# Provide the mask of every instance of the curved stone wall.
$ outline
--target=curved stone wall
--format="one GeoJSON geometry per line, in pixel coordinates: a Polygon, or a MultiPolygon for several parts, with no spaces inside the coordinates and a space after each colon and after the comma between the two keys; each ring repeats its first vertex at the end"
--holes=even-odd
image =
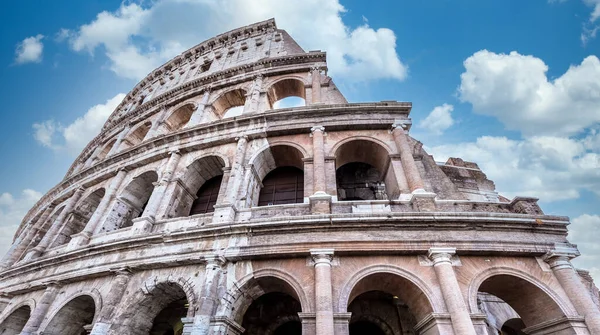
{"type": "Polygon", "coordinates": [[[533,198],[507,199],[495,192],[494,185],[475,164],[454,158],[440,164],[423,150],[422,144],[409,136],[411,103],[400,102],[348,103],[327,74],[325,52],[304,52],[290,36],[269,20],[222,34],[183,53],[142,80],[112,114],[99,135],[84,149],[63,180],[40,200],[24,219],[11,248],[0,264],[0,334],[9,334],[231,334],[351,334],[378,330],[384,334],[486,334],[509,327],[531,334],[593,334],[600,331],[597,291],[589,277],[575,271],[568,260],[579,253],[567,240],[567,217],[544,215],[533,198]],[[304,102],[302,106],[278,108],[280,100],[291,97],[304,102]]]}

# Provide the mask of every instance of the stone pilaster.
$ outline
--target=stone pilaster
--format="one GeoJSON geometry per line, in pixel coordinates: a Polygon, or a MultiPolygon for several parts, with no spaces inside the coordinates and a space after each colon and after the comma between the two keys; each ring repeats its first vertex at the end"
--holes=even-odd
{"type": "Polygon", "coordinates": [[[244,113],[248,113],[257,112],[259,107],[260,98],[263,82],[263,76],[259,73],[254,79],[253,85],[251,91],[248,96],[249,102],[247,110],[244,110],[244,113]]]}
{"type": "Polygon", "coordinates": [[[424,191],[424,184],[414,159],[411,148],[408,142],[408,136],[402,125],[393,124],[392,127],[392,134],[398,150],[400,153],[401,162],[403,167],[407,182],[411,192],[415,192],[424,191]]]}
{"type": "Polygon", "coordinates": [[[319,68],[314,66],[311,70],[311,76],[312,84],[311,82],[312,98],[312,104],[322,103],[321,102],[321,73],[319,68]]]}
{"type": "Polygon", "coordinates": [[[117,191],[121,185],[127,174],[126,170],[121,169],[111,181],[109,186],[95,211],[90,219],[81,233],[74,235],[69,244],[69,249],[71,249],[87,244],[92,236],[96,231],[101,220],[110,204],[114,198],[117,191]]]}
{"type": "Polygon", "coordinates": [[[115,277],[111,285],[111,289],[103,301],[103,305],[96,322],[91,331],[91,335],[107,335],[114,315],[115,309],[121,301],[125,293],[132,274],[128,268],[121,268],[113,271],[115,277]]]}
{"type": "Polygon", "coordinates": [[[330,335],[334,334],[334,324],[333,305],[332,292],[331,271],[334,249],[311,249],[310,252],[314,262],[315,272],[315,301],[316,323],[316,335],[330,335]]]}
{"type": "Polygon", "coordinates": [[[114,144],[111,149],[108,153],[106,157],[109,157],[115,154],[119,151],[121,144],[124,138],[130,130],[130,126],[128,125],[120,132],[114,144]]]}
{"type": "Polygon", "coordinates": [[[153,122],[151,127],[150,129],[144,138],[142,142],[143,142],[158,135],[159,129],[163,122],[166,115],[167,110],[166,106],[162,105],[160,113],[159,111],[160,116],[153,122]]]}
{"type": "Polygon", "coordinates": [[[197,108],[192,115],[189,120],[185,127],[187,128],[196,126],[197,125],[201,123],[204,117],[204,112],[210,96],[210,89],[205,89],[203,95],[201,102],[198,104],[197,108]]]}
{"type": "Polygon", "coordinates": [[[55,299],[61,286],[60,284],[55,282],[51,282],[46,284],[46,289],[43,294],[30,316],[21,333],[21,335],[32,335],[36,333],[44,319],[48,311],[50,306],[55,299]]]}
{"type": "Polygon", "coordinates": [[[586,288],[577,272],[571,264],[570,259],[577,257],[580,253],[574,248],[559,248],[546,254],[544,258],[549,265],[557,279],[573,304],[578,313],[585,318],[585,322],[591,334],[600,334],[600,311],[598,307],[591,298],[589,290],[586,288]]]}
{"type": "Polygon", "coordinates": [[[194,317],[188,319],[184,326],[183,335],[205,335],[209,333],[211,316],[213,316],[218,303],[218,287],[223,270],[222,269],[226,261],[224,257],[217,255],[210,255],[205,257],[206,262],[204,282],[198,302],[198,309],[194,317]]]}
{"type": "Polygon", "coordinates": [[[67,203],[56,220],[51,226],[48,230],[45,235],[37,246],[27,253],[26,257],[29,260],[38,257],[49,247],[56,237],[68,215],[72,212],[75,206],[81,197],[85,190],[83,187],[78,188],[67,202],[67,203]]]}
{"type": "Polygon", "coordinates": [[[330,213],[331,209],[331,195],[328,195],[326,191],[327,189],[324,146],[324,127],[320,126],[311,127],[311,136],[313,139],[313,188],[314,194],[308,198],[311,206],[311,212],[317,214],[323,214],[330,213]]]}
{"type": "Polygon", "coordinates": [[[237,143],[234,159],[227,184],[227,190],[222,204],[215,205],[215,212],[213,218],[213,222],[228,222],[234,220],[236,210],[235,205],[238,193],[243,182],[244,174],[244,167],[243,165],[246,153],[248,140],[248,136],[242,136],[237,138],[236,137],[237,143]]]}
{"type": "Polygon", "coordinates": [[[170,156],[162,172],[159,180],[155,184],[147,205],[142,214],[139,218],[133,220],[132,234],[145,233],[149,231],[154,223],[163,198],[164,199],[167,188],[169,184],[173,179],[172,177],[181,158],[181,153],[176,150],[170,152],[170,156]]]}
{"type": "Polygon", "coordinates": [[[456,252],[456,248],[429,248],[429,258],[433,261],[433,265],[445,303],[451,318],[453,328],[455,334],[466,335],[476,335],[472,321],[456,278],[454,270],[452,266],[451,258],[456,252]]]}

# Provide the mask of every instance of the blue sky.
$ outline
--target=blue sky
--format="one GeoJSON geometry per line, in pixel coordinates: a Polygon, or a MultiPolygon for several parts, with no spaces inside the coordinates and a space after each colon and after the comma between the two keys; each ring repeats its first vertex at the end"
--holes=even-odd
{"type": "Polygon", "coordinates": [[[600,230],[600,62],[598,56],[600,37],[595,36],[600,20],[600,0],[569,0],[493,1],[471,0],[375,1],[309,0],[297,5],[276,0],[228,0],[220,2],[209,0],[104,1],[41,1],[24,0],[5,3],[0,14],[0,90],[4,107],[0,117],[0,150],[4,158],[0,168],[0,251],[4,252],[21,217],[40,195],[59,182],[82,147],[95,135],[114,106],[147,72],[184,50],[216,34],[274,16],[279,27],[287,30],[306,50],[327,50],[330,74],[350,102],[390,100],[413,101],[413,128],[411,132],[438,161],[453,155],[477,162],[503,195],[510,197],[517,195],[538,196],[545,213],[571,216],[571,239],[585,255],[575,260],[575,265],[588,269],[600,281],[600,246],[597,242],[600,230]]]}

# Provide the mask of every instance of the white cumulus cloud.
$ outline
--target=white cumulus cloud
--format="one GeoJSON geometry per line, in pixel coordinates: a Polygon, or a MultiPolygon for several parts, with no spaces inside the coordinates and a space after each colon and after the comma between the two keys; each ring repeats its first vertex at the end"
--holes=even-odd
{"type": "Polygon", "coordinates": [[[455,121],[452,117],[451,113],[454,109],[453,105],[448,104],[444,103],[443,105],[437,106],[432,110],[428,116],[419,123],[419,127],[426,129],[432,133],[437,135],[441,135],[445,130],[449,128],[453,125],[455,121]]]}
{"type": "Polygon", "coordinates": [[[7,252],[12,243],[15,232],[28,210],[41,198],[42,194],[34,190],[28,189],[24,189],[18,197],[13,196],[11,193],[4,193],[0,194],[0,259],[7,252]]]}
{"type": "Polygon", "coordinates": [[[33,124],[34,131],[34,138],[41,144],[46,147],[59,151],[66,151],[70,154],[75,155],[79,153],[91,139],[99,133],[103,125],[113,111],[124,98],[126,94],[121,93],[108,100],[103,104],[99,104],[92,107],[81,117],[78,118],[71,123],[65,126],[52,120],[48,120],[38,123],[33,124]]]}
{"type": "Polygon", "coordinates": [[[115,12],[103,11],[94,20],[68,32],[61,31],[61,36],[68,36],[72,50],[93,53],[101,46],[110,61],[110,68],[119,76],[135,79],[140,79],[164,62],[181,52],[213,36],[235,28],[273,17],[277,20],[279,28],[285,29],[307,50],[327,50],[329,70],[332,74],[352,80],[368,80],[384,78],[403,79],[407,76],[407,67],[400,59],[396,51],[396,36],[392,30],[385,28],[373,29],[364,21],[363,25],[352,29],[341,20],[345,10],[338,0],[311,0],[299,2],[272,0],[159,0],[146,7],[133,3],[123,3],[115,12]]]}
{"type": "Polygon", "coordinates": [[[599,285],[600,275],[600,245],[598,242],[598,236],[600,236],[600,216],[598,215],[583,214],[571,220],[572,223],[569,227],[569,241],[577,245],[582,255],[573,261],[574,265],[589,271],[596,281],[596,285],[599,285]]]}
{"type": "Polygon", "coordinates": [[[15,60],[16,64],[34,63],[38,63],[42,61],[43,46],[42,39],[45,37],[39,33],[38,35],[25,38],[24,40],[18,43],[15,51],[15,60]]]}
{"type": "Polygon", "coordinates": [[[461,76],[459,95],[461,100],[472,104],[474,112],[495,117],[511,129],[520,131],[525,135],[549,134],[572,135],[576,134],[584,129],[600,122],[600,60],[595,56],[588,56],[578,65],[572,65],[564,74],[553,80],[548,79],[546,73],[548,68],[544,61],[534,56],[520,54],[514,51],[509,54],[499,54],[484,50],[475,53],[464,61],[465,71],[461,76]]]}

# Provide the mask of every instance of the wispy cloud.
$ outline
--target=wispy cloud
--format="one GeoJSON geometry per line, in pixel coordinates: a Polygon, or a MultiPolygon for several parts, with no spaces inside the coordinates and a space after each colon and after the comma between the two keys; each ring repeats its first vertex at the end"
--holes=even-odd
{"type": "Polygon", "coordinates": [[[15,63],[18,64],[33,63],[37,63],[41,62],[42,58],[43,51],[43,47],[42,39],[45,37],[39,33],[38,35],[26,38],[17,45],[15,52],[15,63]]]}

